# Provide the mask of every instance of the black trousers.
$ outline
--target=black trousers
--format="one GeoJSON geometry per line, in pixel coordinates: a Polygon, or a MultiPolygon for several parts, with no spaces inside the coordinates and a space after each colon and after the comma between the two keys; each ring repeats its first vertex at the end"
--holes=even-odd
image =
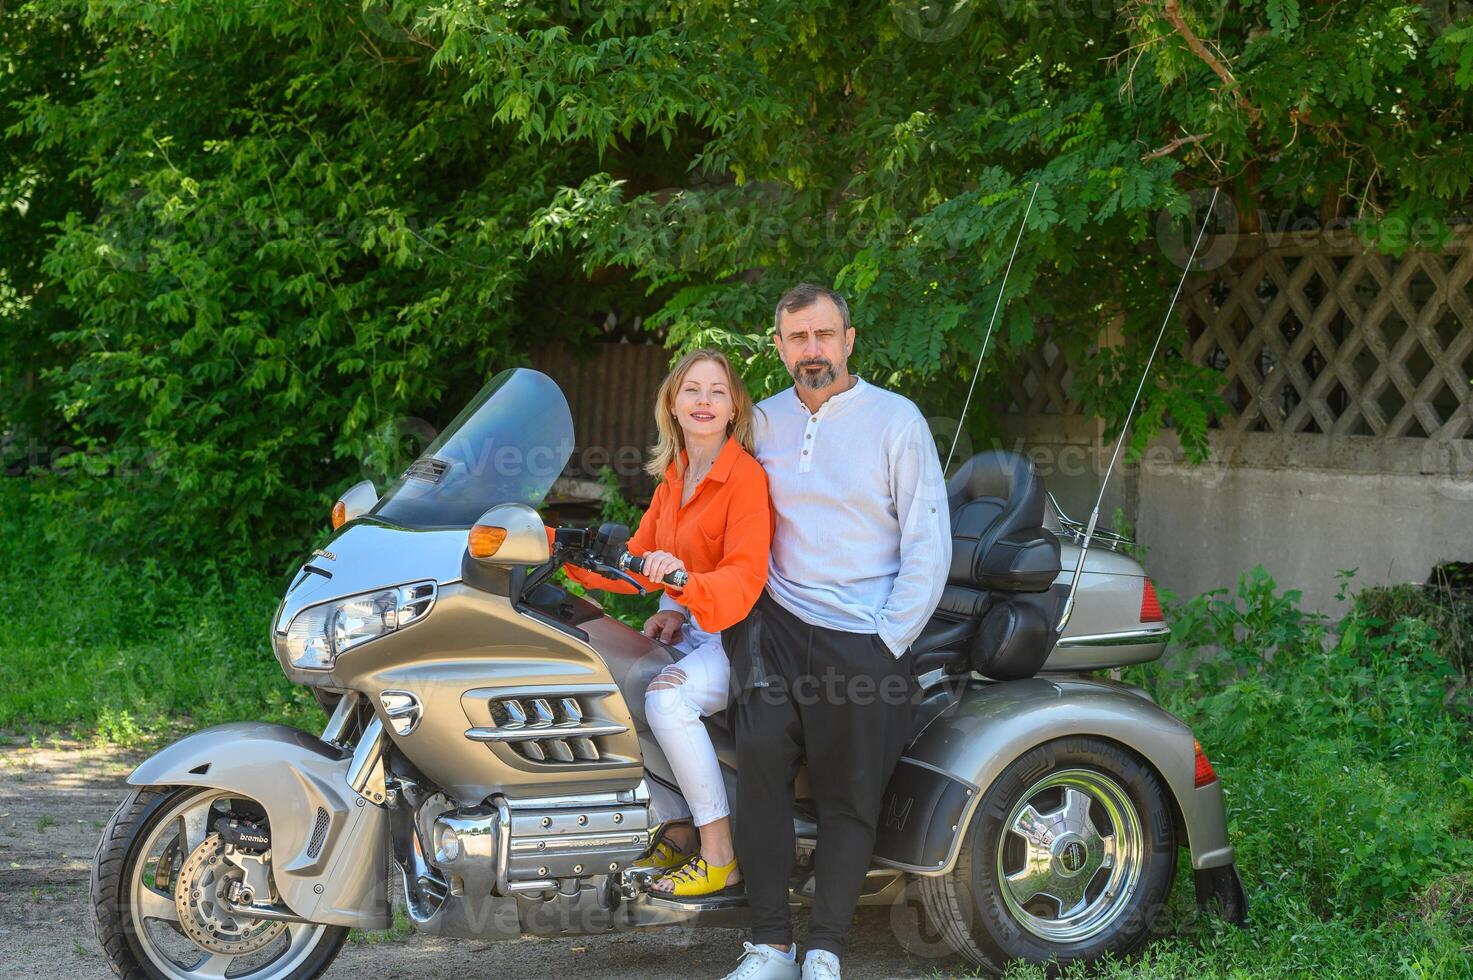
{"type": "Polygon", "coordinates": [[[912,675],[912,654],[896,658],[876,634],[842,632],[806,624],[764,593],[746,620],[722,633],[733,671],[735,697],[731,712],[737,743],[738,767],[735,844],[753,916],[753,942],[780,945],[793,942],[788,894],[794,859],[794,781],[805,755],[818,825],[814,892],[806,946],[841,954],[871,858],[883,791],[909,737],[918,686],[912,675]]]}

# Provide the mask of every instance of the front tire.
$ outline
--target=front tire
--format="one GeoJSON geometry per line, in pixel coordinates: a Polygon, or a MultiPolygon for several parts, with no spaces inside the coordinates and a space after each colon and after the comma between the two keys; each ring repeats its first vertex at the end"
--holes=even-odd
{"type": "Polygon", "coordinates": [[[112,969],[123,980],[203,980],[228,976],[233,980],[311,980],[324,972],[339,952],[350,931],[344,927],[295,923],[275,930],[270,942],[248,955],[213,952],[196,945],[186,936],[173,895],[181,864],[204,843],[218,806],[252,806],[251,801],[221,791],[194,787],[148,787],[132,789],[104,828],[92,868],[90,881],[94,932],[112,969]]]}
{"type": "Polygon", "coordinates": [[[1161,778],[1142,759],[1117,744],[1095,737],[1068,737],[1034,748],[1010,764],[985,792],[967,828],[955,868],[947,875],[921,878],[921,894],[929,917],[954,950],[975,964],[999,974],[1010,959],[1035,963],[1089,961],[1104,955],[1126,956],[1144,943],[1169,894],[1176,870],[1176,841],[1171,807],[1161,778]]]}

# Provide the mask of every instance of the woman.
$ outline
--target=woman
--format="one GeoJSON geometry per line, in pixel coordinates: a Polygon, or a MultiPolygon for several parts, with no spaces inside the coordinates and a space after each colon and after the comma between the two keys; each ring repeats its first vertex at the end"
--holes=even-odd
{"type": "MultiPolygon", "coordinates": [[[[664,588],[660,610],[643,625],[645,634],[673,644],[682,657],[655,676],[644,697],[648,722],[669,761],[684,798],[651,780],[652,818],[664,825],[644,865],[662,869],[652,888],[682,897],[713,894],[740,881],[728,820],[729,808],[718,760],[702,718],[728,706],[730,670],[719,632],[744,619],[766,583],[772,527],[766,474],[752,454],[752,400],[724,353],[706,348],[685,355],[662,383],[656,398],[657,443],[646,469],[662,479],[626,550],[644,557],[643,574],[632,576],[649,590],[664,588]],[[665,575],[682,570],[689,576],[683,589],[663,584],[665,575]],[[689,814],[696,828],[677,821],[689,814]]],[[[629,584],[566,565],[567,575],[587,587],[633,593],[629,584]]]]}

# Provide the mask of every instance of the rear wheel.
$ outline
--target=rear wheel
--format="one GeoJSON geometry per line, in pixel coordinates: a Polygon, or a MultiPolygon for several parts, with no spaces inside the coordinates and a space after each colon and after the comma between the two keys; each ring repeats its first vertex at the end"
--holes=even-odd
{"type": "MultiPolygon", "coordinates": [[[[94,931],[115,974],[127,980],[310,980],[325,971],[339,951],[350,930],[343,927],[265,921],[232,916],[222,903],[225,889],[244,874],[222,858],[223,848],[211,825],[224,812],[259,812],[259,805],[238,795],[202,788],[147,787],[131,791],[106,826],[92,867],[91,886],[94,931]]],[[[267,905],[273,896],[261,895],[254,900],[267,905]]]]}
{"type": "Polygon", "coordinates": [[[1157,774],[1135,754],[1101,738],[1070,737],[1039,746],[1013,762],[985,792],[966,831],[956,867],[949,875],[921,878],[921,891],[928,915],[955,950],[978,965],[999,972],[1008,960],[1073,962],[1094,960],[1106,953],[1123,957],[1144,943],[1169,894],[1176,867],[1175,834],[1167,792],[1157,774]]]}

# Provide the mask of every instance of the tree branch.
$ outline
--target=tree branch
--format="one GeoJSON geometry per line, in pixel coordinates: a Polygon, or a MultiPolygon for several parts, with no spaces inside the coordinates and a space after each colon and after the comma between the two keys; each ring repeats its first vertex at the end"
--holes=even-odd
{"type": "Polygon", "coordinates": [[[1156,149],[1142,156],[1140,161],[1148,162],[1167,155],[1184,146],[1199,143],[1208,138],[1210,134],[1202,133],[1188,136],[1179,137],[1156,149]]]}
{"type": "Polygon", "coordinates": [[[1235,77],[1195,34],[1187,23],[1180,9],[1180,0],[1164,0],[1163,13],[1166,19],[1184,40],[1191,51],[1217,75],[1235,96],[1237,104],[1256,122],[1260,115],[1259,109],[1249,102],[1239,89],[1235,77]]]}

